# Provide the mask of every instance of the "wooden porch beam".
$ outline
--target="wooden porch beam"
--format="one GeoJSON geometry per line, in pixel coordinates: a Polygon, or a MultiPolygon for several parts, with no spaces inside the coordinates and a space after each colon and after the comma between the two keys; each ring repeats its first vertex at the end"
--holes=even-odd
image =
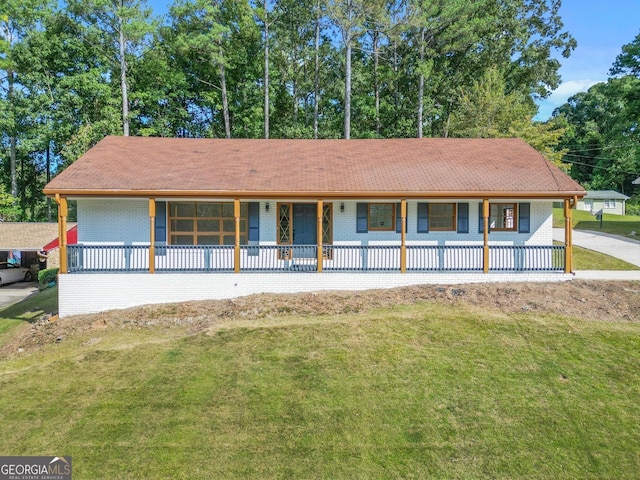
{"type": "Polygon", "coordinates": [[[65,274],[68,273],[67,248],[67,228],[68,206],[67,198],[56,194],[56,201],[58,204],[58,219],[59,237],[60,259],[60,268],[59,273],[65,274]]]}
{"type": "Polygon", "coordinates": [[[489,257],[490,259],[489,251],[489,199],[483,199],[483,206],[482,210],[483,214],[483,272],[488,274],[489,270],[489,257]]]}
{"type": "Polygon", "coordinates": [[[234,212],[235,226],[234,261],[234,272],[239,274],[240,270],[240,210],[240,199],[234,199],[234,212]]]}
{"type": "Polygon", "coordinates": [[[407,211],[407,201],[405,197],[401,201],[401,213],[400,211],[401,219],[401,248],[400,267],[401,273],[406,273],[407,256],[406,247],[406,233],[407,211]]]}
{"type": "Polygon", "coordinates": [[[154,198],[149,198],[149,207],[150,229],[150,237],[149,260],[149,273],[155,273],[155,227],[156,207],[156,203],[154,198]]]}
{"type": "Polygon", "coordinates": [[[565,199],[564,204],[565,230],[565,273],[572,273],[573,269],[572,262],[572,203],[570,199],[565,199]]]}
{"type": "Polygon", "coordinates": [[[323,200],[319,199],[317,202],[317,272],[319,273],[323,271],[323,207],[323,200]]]}

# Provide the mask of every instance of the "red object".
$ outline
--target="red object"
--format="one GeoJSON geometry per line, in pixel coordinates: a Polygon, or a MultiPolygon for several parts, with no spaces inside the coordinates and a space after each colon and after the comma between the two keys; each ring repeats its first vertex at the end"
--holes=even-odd
{"type": "MultiPolygon", "coordinates": [[[[67,244],[77,244],[77,225],[67,231],[67,244]]],[[[59,240],[60,239],[56,238],[44,246],[43,250],[47,252],[54,249],[59,247],[59,240]]]]}

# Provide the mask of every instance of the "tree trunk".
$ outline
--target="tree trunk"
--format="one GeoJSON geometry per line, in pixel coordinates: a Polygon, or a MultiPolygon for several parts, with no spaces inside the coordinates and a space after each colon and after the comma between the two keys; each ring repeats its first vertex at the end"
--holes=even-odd
{"type": "Polygon", "coordinates": [[[350,126],[351,104],[351,46],[349,41],[346,47],[345,70],[345,82],[344,105],[344,139],[350,139],[350,126]]]}
{"type": "Polygon", "coordinates": [[[15,83],[14,72],[12,69],[7,69],[7,93],[8,105],[10,113],[10,119],[11,123],[10,128],[10,166],[11,188],[11,195],[17,199],[18,195],[17,168],[17,151],[16,130],[14,96],[14,81],[15,83]]]}
{"type": "Polygon", "coordinates": [[[123,136],[129,136],[129,105],[128,98],[127,75],[127,65],[125,55],[125,39],[122,19],[118,18],[119,26],[119,40],[121,79],[122,101],[122,109],[123,131],[123,136]]]}
{"type": "Polygon", "coordinates": [[[394,105],[395,113],[394,115],[397,122],[397,117],[399,109],[399,93],[398,95],[399,87],[398,76],[399,64],[397,48],[397,41],[394,41],[393,46],[393,60],[394,82],[395,86],[394,87],[394,105]]]}
{"type": "Polygon", "coordinates": [[[226,83],[226,77],[224,64],[220,61],[219,68],[220,76],[223,107],[223,114],[225,130],[225,138],[229,139],[231,136],[230,119],[228,101],[226,83]]]}
{"type": "Polygon", "coordinates": [[[264,13],[265,45],[264,56],[265,54],[264,63],[264,131],[265,139],[269,139],[269,27],[267,15],[267,0],[264,0],[264,13]]]}
{"type": "Polygon", "coordinates": [[[353,12],[353,4],[352,0],[347,0],[347,18],[343,33],[343,37],[345,45],[345,81],[344,104],[344,139],[350,139],[350,128],[351,106],[351,59],[353,34],[352,30],[353,12]]]}
{"type": "Polygon", "coordinates": [[[320,38],[320,0],[317,0],[316,5],[316,14],[315,37],[315,61],[314,84],[314,106],[313,135],[314,140],[318,138],[318,126],[319,104],[319,66],[320,60],[319,56],[320,38]]]}
{"type": "MultiPolygon", "coordinates": [[[[418,100],[417,123],[417,137],[422,139],[423,135],[423,114],[424,80],[424,76],[420,70],[419,76],[418,91],[418,100]]],[[[424,47],[425,33],[424,29],[422,29],[420,35],[419,65],[422,66],[424,59],[424,55],[425,49],[424,47]]]]}
{"type": "MultiPolygon", "coordinates": [[[[51,179],[51,160],[50,156],[51,144],[50,140],[48,140],[46,150],[46,181],[48,185],[51,179]]],[[[48,195],[46,200],[47,210],[47,221],[50,222],[52,221],[52,216],[51,199],[48,195]]]]}
{"type": "Polygon", "coordinates": [[[379,138],[381,131],[380,110],[380,94],[378,80],[379,51],[378,43],[379,41],[379,32],[374,30],[373,35],[373,54],[374,62],[373,77],[374,85],[375,107],[375,122],[376,134],[379,138]]]}

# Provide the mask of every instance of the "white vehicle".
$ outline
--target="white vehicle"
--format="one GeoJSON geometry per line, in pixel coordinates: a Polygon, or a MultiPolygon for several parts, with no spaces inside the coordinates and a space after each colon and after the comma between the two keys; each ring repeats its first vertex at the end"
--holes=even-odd
{"type": "Polygon", "coordinates": [[[0,285],[16,282],[23,281],[30,281],[33,279],[33,275],[30,269],[24,268],[19,265],[5,262],[0,262],[0,285]]]}

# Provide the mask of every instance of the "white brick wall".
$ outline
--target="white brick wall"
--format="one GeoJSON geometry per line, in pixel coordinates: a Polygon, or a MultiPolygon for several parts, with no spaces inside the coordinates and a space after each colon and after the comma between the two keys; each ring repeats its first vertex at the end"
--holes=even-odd
{"type": "MultiPolygon", "coordinates": [[[[149,234],[148,200],[126,199],[122,200],[80,199],[78,203],[78,242],[84,243],[127,244],[149,244],[149,234]]],[[[366,242],[372,245],[389,244],[397,244],[400,236],[395,231],[381,232],[356,233],[356,217],[357,201],[333,201],[333,214],[333,236],[335,244],[359,244],[366,242]],[[340,211],[340,203],[345,203],[345,212],[340,211]]],[[[469,202],[469,233],[441,232],[417,233],[417,201],[408,201],[408,221],[407,244],[477,244],[483,242],[483,234],[478,232],[479,216],[478,200],[469,202]]],[[[525,234],[492,231],[489,235],[490,245],[552,245],[552,201],[531,201],[531,233],[525,234]]],[[[275,244],[277,231],[277,201],[269,201],[269,212],[265,207],[266,201],[260,201],[260,244],[275,244]]]]}
{"type": "Polygon", "coordinates": [[[85,244],[101,244],[122,245],[149,244],[150,238],[150,222],[148,212],[148,199],[79,199],[77,203],[78,219],[78,242],[85,244]]]}
{"type": "Polygon", "coordinates": [[[212,299],[225,299],[260,293],[286,293],[337,290],[360,290],[388,288],[421,284],[459,284],[484,282],[563,281],[573,279],[572,275],[553,273],[520,273],[498,274],[464,273],[436,274],[430,273],[293,273],[191,274],[187,273],[155,274],[73,274],[59,275],[59,317],[118,309],[142,305],[212,299]]]}

